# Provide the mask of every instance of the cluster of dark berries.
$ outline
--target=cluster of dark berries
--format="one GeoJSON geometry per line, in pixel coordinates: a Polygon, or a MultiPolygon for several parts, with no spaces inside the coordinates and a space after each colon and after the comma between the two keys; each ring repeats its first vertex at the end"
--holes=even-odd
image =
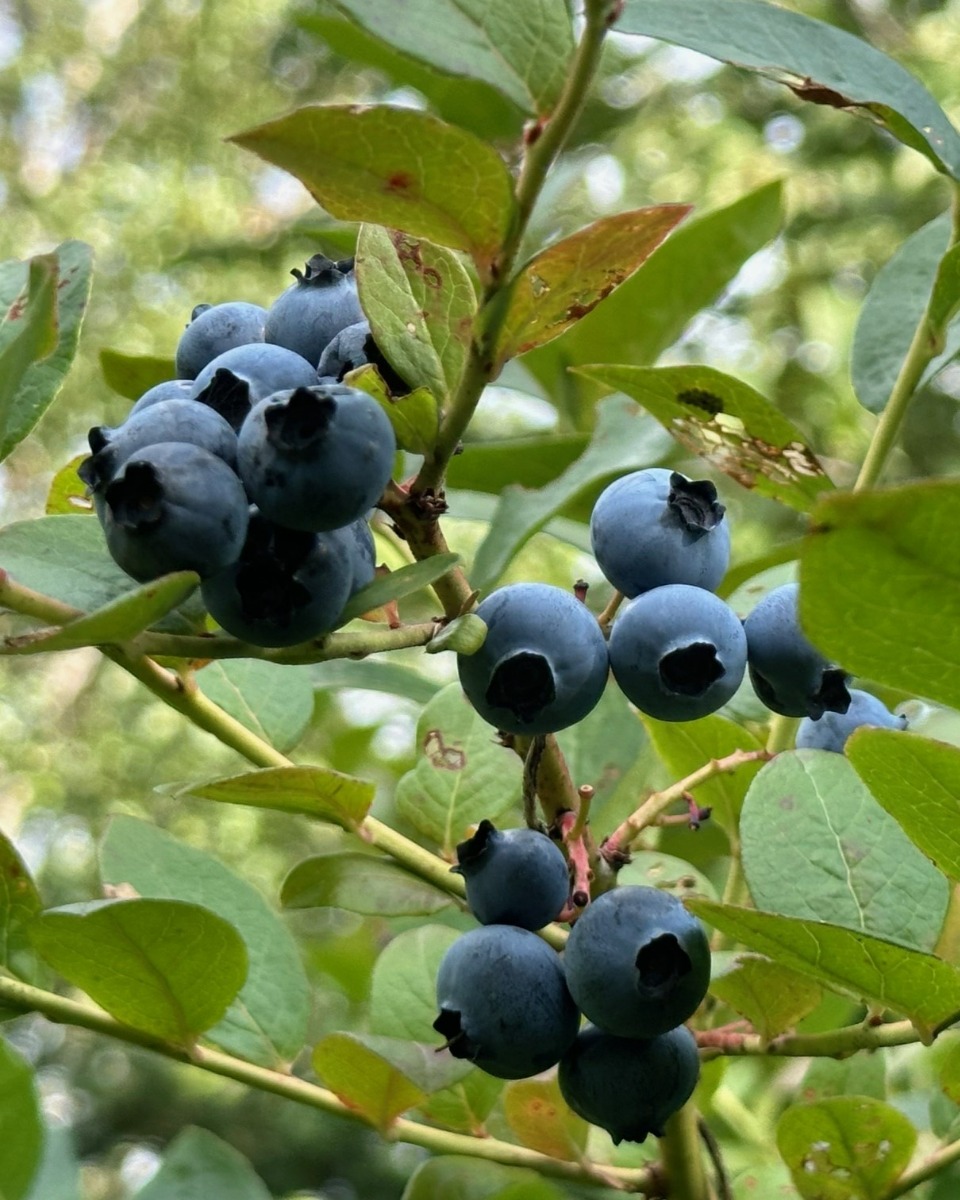
{"type": "Polygon", "coordinates": [[[351,259],[337,263],[317,254],[269,309],[242,302],[197,306],[176,348],[176,379],[155,386],[137,400],[126,420],[117,428],[97,426],[89,432],[90,455],[78,468],[101,522],[112,558],[136,580],[147,581],[169,572],[192,569],[201,577],[203,599],[212,617],[228,632],[255,645],[279,647],[318,637],[336,626],[349,598],[374,577],[374,544],[366,518],[390,479],[397,446],[390,421],[372,396],[340,382],[349,371],[368,362],[384,365],[359,304],[351,259]]]}
{"type": "Polygon", "coordinates": [[[728,567],[730,548],[728,523],[714,485],[666,469],[652,468],[628,474],[605,489],[596,502],[590,524],[592,547],[601,572],[627,599],[605,640],[595,619],[573,595],[545,584],[514,584],[493,592],[476,610],[489,629],[480,651],[457,659],[462,687],[477,712],[504,733],[540,736],[580,722],[600,700],[610,669],[618,687],[641,712],[663,721],[691,721],[716,712],[735,695],[747,671],[759,700],[777,714],[806,718],[798,744],[840,750],[852,729],[866,723],[902,728],[906,722],[867,693],[849,691],[845,672],[827,660],[808,640],[799,626],[796,583],[770,591],[743,622],[715,592],[728,567]]]}
{"type": "Polygon", "coordinates": [[[709,947],[701,925],[674,897],[648,887],[624,886],[594,900],[574,926],[562,957],[533,932],[561,914],[569,900],[569,873],[563,853],[549,837],[530,828],[500,831],[484,820],[473,837],[457,847],[458,871],[465,878],[468,906],[482,926],[461,936],[444,955],[437,978],[438,1017],[434,1023],[451,1053],[502,1079],[525,1078],[559,1064],[559,1085],[569,1106],[585,1119],[608,1130],[614,1140],[642,1141],[649,1133],[661,1134],[666,1119],[686,1102],[698,1081],[699,1062],[694,1038],[684,1025],[705,996],[710,974],[709,947]],[[581,1013],[592,1023],[580,1030],[581,1013]]]}

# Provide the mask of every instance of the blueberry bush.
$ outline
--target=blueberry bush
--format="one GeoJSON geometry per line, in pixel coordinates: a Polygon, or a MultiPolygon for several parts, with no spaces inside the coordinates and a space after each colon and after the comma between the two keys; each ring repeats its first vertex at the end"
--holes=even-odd
{"type": "MultiPolygon", "coordinates": [[[[0,1191],[3,1200],[352,1198],[543,1200],[632,1193],[678,1200],[950,1198],[960,1185],[960,564],[955,400],[960,337],[960,146],[946,76],[897,54],[908,19],[944,5],[839,5],[843,18],[752,0],[340,0],[297,12],[283,71],[316,49],[391,80],[364,104],[309,75],[294,110],[217,130],[240,167],[277,189],[299,180],[318,207],[273,243],[221,213],[221,257],[258,261],[245,291],[197,252],[183,279],[210,289],[164,317],[172,336],[121,352],[123,312],[107,313],[91,245],[77,237],[19,256],[0,263],[0,445],[6,490],[26,497],[0,531],[0,641],[10,788],[0,807],[0,1191]],[[724,127],[723,150],[743,159],[707,197],[690,185],[724,112],[690,100],[687,150],[645,69],[668,46],[695,72],[716,71],[771,141],[820,137],[821,192],[800,196],[807,174],[757,175],[741,130],[724,127]],[[78,871],[57,870],[39,813],[83,811],[78,871]],[[805,340],[824,261],[846,301],[805,340]],[[750,299],[776,294],[779,315],[753,313],[754,354],[736,352],[750,299]],[[35,730],[53,726],[56,753],[44,758],[35,730]],[[802,219],[783,216],[795,182],[802,219]],[[74,442],[50,434],[58,415],[74,442]]],[[[165,248],[136,301],[159,312],[177,253],[165,248]]],[[[268,95],[256,82],[234,104],[245,116],[268,95]]],[[[43,163],[18,177],[42,197],[43,163]]],[[[92,78],[81,56],[67,61],[70,81],[92,78]]]]}

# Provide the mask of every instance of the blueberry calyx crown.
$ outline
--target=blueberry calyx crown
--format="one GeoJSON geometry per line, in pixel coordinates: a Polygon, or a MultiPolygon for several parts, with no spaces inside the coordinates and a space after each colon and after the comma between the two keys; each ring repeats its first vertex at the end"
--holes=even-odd
{"type": "Polygon", "coordinates": [[[453,1057],[460,1059],[475,1060],[479,1052],[479,1048],[468,1036],[462,1028],[460,1012],[441,1007],[438,1017],[433,1021],[433,1027],[445,1040],[444,1045],[437,1048],[438,1053],[447,1048],[453,1057]]]}
{"type": "Polygon", "coordinates": [[[668,652],[660,660],[658,668],[662,683],[667,690],[676,694],[695,697],[702,695],[725,674],[725,668],[718,658],[715,646],[709,642],[697,641],[668,652]]]}
{"type": "Polygon", "coordinates": [[[222,367],[216,370],[210,383],[196,397],[197,401],[210,407],[227,421],[235,431],[239,428],[251,407],[250,385],[248,381],[237,375],[228,368],[222,367]]]}
{"type": "MultiPolygon", "coordinates": [[[[852,699],[847,684],[849,675],[840,668],[827,668],[821,672],[819,688],[806,697],[807,714],[811,720],[817,721],[828,711],[844,715],[848,711],[852,699]]],[[[761,702],[776,712],[780,711],[780,707],[775,689],[764,675],[751,666],[750,675],[752,685],[761,702]]]]}
{"type": "Polygon", "coordinates": [[[241,555],[235,581],[243,615],[249,620],[273,620],[282,626],[288,625],[296,613],[310,603],[312,598],[309,589],[296,578],[296,573],[309,556],[315,540],[312,533],[276,527],[256,514],[251,519],[246,543],[241,555]]]}
{"type": "Polygon", "coordinates": [[[708,532],[718,526],[722,520],[725,512],[725,506],[717,501],[718,493],[715,485],[709,480],[693,481],[676,472],[672,472],[669,482],[670,488],[667,501],[670,508],[679,518],[681,522],[688,531],[708,532]]]}
{"type": "Polygon", "coordinates": [[[665,933],[651,939],[638,950],[635,962],[637,969],[637,989],[646,999],[669,995],[680,980],[691,971],[691,960],[674,934],[665,933]]]}
{"type": "Polygon", "coordinates": [[[202,303],[195,306],[191,314],[191,323],[197,319],[201,314],[209,310],[212,306],[206,303],[202,303]]]}
{"type": "Polygon", "coordinates": [[[451,868],[451,872],[463,875],[469,871],[486,852],[491,838],[497,831],[492,822],[483,818],[473,836],[456,845],[457,865],[451,868]]]}
{"type": "Polygon", "coordinates": [[[135,462],[128,466],[121,477],[113,480],[107,487],[105,495],[106,501],[117,524],[126,529],[137,531],[157,525],[163,517],[165,508],[163,485],[153,464],[146,462],[135,462]]]}
{"type": "Polygon", "coordinates": [[[512,712],[521,722],[532,722],[556,697],[556,687],[552,670],[546,658],[540,654],[527,651],[520,651],[502,660],[495,668],[485,694],[486,702],[494,707],[505,708],[512,712]]]}
{"type": "Polygon", "coordinates": [[[291,454],[308,450],[324,439],[337,410],[337,403],[334,397],[321,389],[299,387],[283,402],[268,406],[264,413],[268,441],[276,447],[291,454]]]}
{"type": "Polygon", "coordinates": [[[315,254],[306,263],[303,272],[294,267],[290,273],[295,277],[300,286],[325,286],[333,284],[339,281],[343,274],[338,264],[323,254],[315,254]]]}

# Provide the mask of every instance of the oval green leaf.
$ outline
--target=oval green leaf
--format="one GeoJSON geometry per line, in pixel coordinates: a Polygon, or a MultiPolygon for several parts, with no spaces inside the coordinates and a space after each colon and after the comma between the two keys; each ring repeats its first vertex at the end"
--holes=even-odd
{"type": "Polygon", "coordinates": [[[118,1020],[135,1028],[186,1047],[194,1043],[198,1035],[218,1023],[240,990],[247,975],[248,961],[245,944],[232,924],[199,905],[169,900],[136,899],[75,905],[45,912],[30,926],[33,943],[48,964],[81,989],[118,1020]]]}
{"type": "Polygon", "coordinates": [[[24,1200],[30,1190],[31,1183],[40,1163],[44,1137],[33,1071],[28,1064],[4,1039],[0,1037],[0,1127],[4,1135],[0,1140],[0,1195],[5,1200],[24,1200]]]}
{"type": "Polygon", "coordinates": [[[187,1127],[168,1145],[158,1172],[136,1196],[136,1200],[183,1200],[202,1196],[204,1200],[271,1200],[271,1194],[246,1159],[231,1146],[203,1128],[187,1127]]]}
{"type": "Polygon", "coordinates": [[[0,832],[0,966],[19,978],[30,983],[41,983],[43,973],[29,935],[29,925],[42,909],[42,902],[37,888],[24,862],[13,843],[0,832]]]}
{"type": "Polygon", "coordinates": [[[299,814],[335,823],[346,829],[356,830],[367,815],[376,791],[375,784],[327,768],[311,766],[267,768],[209,782],[187,785],[180,793],[217,801],[299,814]]]}
{"type": "Polygon", "coordinates": [[[401,933],[388,944],[378,958],[374,968],[370,993],[369,1024],[371,1033],[427,1044],[437,1049],[443,1040],[432,1027],[438,1012],[436,997],[436,977],[443,956],[460,934],[448,926],[426,924],[401,933]]]}
{"type": "Polygon", "coordinates": [[[254,659],[232,659],[208,664],[196,677],[203,693],[249,729],[282,752],[292,750],[304,734],[313,715],[314,701],[309,667],[276,664],[254,659]]]}
{"type": "Polygon", "coordinates": [[[548,1079],[525,1079],[508,1083],[503,1094],[503,1110],[507,1123],[521,1144],[555,1159],[573,1162],[583,1161],[590,1128],[589,1124],[570,1109],[562,1096],[557,1080],[554,1076],[548,1079]]]}
{"type": "Polygon", "coordinates": [[[76,514],[91,515],[95,512],[92,501],[86,493],[86,489],[77,473],[77,468],[90,455],[81,453],[73,458],[56,472],[49,488],[45,505],[45,515],[72,515],[76,514]]]}
{"type": "Polygon", "coordinates": [[[343,383],[371,395],[385,412],[393,428],[398,448],[412,453],[426,455],[434,449],[439,428],[439,407],[432,393],[426,388],[422,387],[402,396],[392,396],[377,367],[372,364],[366,364],[344,375],[343,383]]]}
{"type": "Polygon", "coordinates": [[[715,955],[710,992],[748,1020],[762,1038],[770,1039],[794,1027],[798,1021],[813,1011],[820,1002],[822,994],[819,985],[809,978],[760,956],[748,954],[715,955]]]}
{"type": "Polygon", "coordinates": [[[105,348],[99,352],[100,366],[106,382],[114,391],[131,400],[136,400],[148,390],[159,383],[177,379],[177,374],[174,359],[152,356],[129,355],[118,351],[105,348]]]}
{"type": "Polygon", "coordinates": [[[312,857],[298,864],[287,876],[282,887],[281,902],[285,908],[335,907],[366,915],[389,916],[427,916],[453,904],[452,896],[428,885],[387,858],[359,852],[342,852],[312,857]]]}
{"type": "Polygon", "coordinates": [[[558,1188],[534,1171],[521,1168],[503,1166],[497,1163],[479,1161],[475,1158],[447,1155],[427,1160],[412,1175],[400,1200],[471,1200],[562,1200],[562,1194],[558,1188]]]}
{"type": "Polygon", "coordinates": [[[376,609],[391,601],[399,600],[428,586],[439,579],[460,562],[459,554],[447,553],[434,556],[408,565],[377,578],[371,583],[352,596],[345,607],[341,616],[341,624],[376,609]]]}

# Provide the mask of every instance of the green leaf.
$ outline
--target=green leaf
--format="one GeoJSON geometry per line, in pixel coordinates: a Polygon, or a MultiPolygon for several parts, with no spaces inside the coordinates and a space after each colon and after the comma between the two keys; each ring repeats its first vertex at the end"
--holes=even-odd
{"type": "Polygon", "coordinates": [[[559,1189],[532,1170],[504,1166],[470,1157],[446,1155],[425,1161],[412,1175],[400,1200],[470,1200],[563,1200],[559,1189]]]}
{"type": "Polygon", "coordinates": [[[29,925],[42,908],[42,902],[36,886],[24,862],[13,843],[0,832],[0,966],[26,982],[37,984],[43,980],[43,972],[29,936],[29,925]]]}
{"type": "MultiPolygon", "coordinates": [[[[882,1054],[856,1054],[842,1060],[823,1058],[813,1059],[804,1076],[799,1097],[806,1101],[821,1100],[836,1096],[853,1095],[873,1097],[879,1100],[885,1100],[887,1095],[886,1076],[886,1057],[882,1054]]],[[[935,1055],[950,1035],[943,1035],[938,1041],[934,1050],[935,1055]]]]}
{"type": "Polygon", "coordinates": [[[960,882],[960,748],[902,731],[861,728],[846,744],[844,752],[855,770],[877,800],[928,859],[953,880],[960,882]]]}
{"type": "Polygon", "coordinates": [[[572,328],[561,342],[533,351],[523,361],[551,393],[561,386],[586,386],[586,382],[566,375],[567,365],[589,361],[649,364],[678,339],[692,318],[715,300],[747,260],[778,234],[782,220],[780,181],[768,184],[727,206],[681,225],[656,252],[597,309],[572,328]]]}
{"type": "Polygon", "coordinates": [[[592,311],[606,297],[637,271],[692,209],[689,205],[667,204],[621,213],[599,220],[543,250],[524,265],[510,283],[504,299],[506,310],[494,352],[498,364],[558,337],[592,311]]]}
{"type": "Polygon", "coordinates": [[[579,459],[552,482],[537,491],[531,491],[519,486],[510,486],[503,491],[486,537],[478,549],[470,575],[473,586],[485,592],[494,585],[522,546],[566,505],[598,486],[627,471],[649,466],[663,457],[667,446],[655,424],[637,411],[636,406],[622,397],[611,397],[598,404],[596,429],[588,447],[579,459]]]}
{"type": "Polygon", "coordinates": [[[234,136],[231,140],[295,175],[331,215],[344,220],[372,222],[471,253],[483,272],[489,268],[513,217],[512,181],[497,150],[472,135],[417,110],[376,106],[331,106],[313,105],[234,136]]]}
{"type": "Polygon", "coordinates": [[[161,577],[141,586],[94,611],[55,629],[47,629],[4,639],[7,652],[26,654],[68,650],[80,647],[122,643],[136,636],[168,614],[193,593],[200,581],[195,572],[185,571],[161,577]]]}
{"type": "Polygon", "coordinates": [[[357,829],[366,816],[376,791],[374,784],[320,766],[296,766],[290,767],[266,768],[183,788],[183,793],[212,800],[298,814],[338,824],[347,829],[357,829]]]}
{"type": "Polygon", "coordinates": [[[653,415],[684,448],[701,457],[748,489],[779,500],[806,513],[820,494],[834,487],[797,429],[763,396],[748,385],[713,368],[701,365],[654,368],[608,365],[575,368],[576,372],[632,397],[653,415]]]}
{"type": "Polygon", "coordinates": [[[437,635],[433,637],[425,648],[426,653],[433,654],[449,651],[469,655],[476,653],[482,646],[486,638],[487,627],[484,621],[474,613],[464,613],[443,627],[437,635]]]}
{"type": "Polygon", "coordinates": [[[74,358],[90,286],[92,250],[86,243],[70,240],[61,244],[53,253],[24,262],[13,261],[0,264],[0,311],[7,310],[0,328],[0,461],[29,433],[57,395],[74,358]],[[27,305],[22,305],[22,292],[27,296],[27,305]]]}
{"type": "Polygon", "coordinates": [[[897,943],[824,922],[797,919],[699,900],[690,900],[687,907],[717,929],[783,965],[815,979],[833,989],[888,1008],[910,1019],[926,1042],[960,1017],[960,970],[932,955],[897,943]]]}
{"type": "Polygon", "coordinates": [[[448,1055],[437,1055],[435,1045],[426,1045],[399,1038],[353,1033],[334,1033],[326,1037],[315,1047],[312,1059],[314,1068],[325,1084],[350,1107],[355,1109],[384,1134],[400,1114],[422,1102],[429,1093],[449,1086],[472,1070],[472,1064],[457,1060],[448,1055]]]}
{"type": "MultiPolygon", "coordinates": [[[[27,1200],[82,1200],[81,1192],[80,1169],[73,1143],[72,1131],[59,1125],[46,1125],[43,1134],[44,1145],[40,1165],[27,1196],[27,1200]]],[[[8,1195],[0,1184],[0,1195],[8,1195]]]]}
{"type": "Polygon", "coordinates": [[[71,515],[78,514],[93,515],[95,510],[91,499],[87,496],[85,486],[79,478],[77,468],[90,455],[81,453],[73,458],[55,473],[49,489],[44,511],[48,515],[71,515]]]}
{"type": "MultiPolygon", "coordinates": [[[[698,770],[711,760],[724,758],[737,750],[758,750],[763,746],[749,731],[725,718],[715,714],[692,722],[661,722],[645,716],[642,720],[658,755],[672,776],[678,781],[698,770]]],[[[749,786],[762,764],[757,762],[743,764],[733,772],[719,775],[698,787],[696,794],[698,804],[712,809],[712,818],[731,836],[736,836],[741,808],[749,786]]]]}
{"type": "Polygon", "coordinates": [[[5,1200],[23,1200],[27,1195],[40,1162],[43,1144],[43,1133],[33,1073],[28,1063],[0,1036],[0,1127],[5,1135],[0,1140],[0,1196],[5,1200]]]}
{"type": "MultiPolygon", "coordinates": [[[[937,302],[931,317],[945,322],[956,298],[956,256],[952,255],[940,268],[950,240],[950,216],[945,213],[906,239],[886,264],[878,271],[861,309],[851,349],[851,373],[854,389],[860,403],[871,412],[880,413],[886,405],[917,328],[937,282],[937,302]]],[[[935,374],[959,347],[952,345],[927,368],[925,378],[935,374]]]]}
{"type": "Polygon", "coordinates": [[[159,1171],[136,1196],[136,1200],[208,1200],[271,1200],[270,1193],[245,1158],[229,1145],[205,1129],[188,1126],[168,1146],[159,1171]]]}
{"type": "Polygon", "coordinates": [[[503,1097],[503,1108],[506,1121],[521,1144],[555,1159],[574,1162],[583,1161],[590,1127],[588,1122],[571,1111],[562,1096],[556,1077],[547,1079],[528,1079],[513,1081],[506,1086],[503,1097]]]}
{"type": "Polygon", "coordinates": [[[372,396],[386,413],[393,429],[398,447],[411,453],[426,455],[435,447],[439,424],[439,409],[433,394],[427,389],[421,387],[403,396],[393,397],[377,368],[372,364],[366,364],[344,375],[343,383],[363,391],[372,396]]]}
{"type": "Polygon", "coordinates": [[[424,385],[443,405],[459,383],[467,358],[478,304],[473,283],[457,253],[400,231],[364,223],[357,243],[356,272],[359,296],[377,346],[400,376],[411,385],[424,385]]]}
{"type": "Polygon", "coordinates": [[[128,355],[118,351],[105,348],[99,352],[100,367],[108,386],[121,395],[135,401],[151,388],[160,383],[177,379],[174,359],[155,356],[128,355]]]}
{"type": "Polygon", "coordinates": [[[428,586],[449,572],[461,560],[457,554],[448,553],[434,556],[419,562],[407,565],[384,576],[379,577],[351,597],[343,611],[341,623],[375,610],[390,601],[401,599],[428,586]]]}
{"type": "Polygon", "coordinates": [[[693,897],[712,899],[718,898],[715,886],[707,876],[687,861],[658,851],[631,852],[630,861],[617,872],[618,887],[626,884],[653,887],[670,894],[681,900],[693,897]]]}
{"type": "Polygon", "coordinates": [[[468,1133],[478,1138],[488,1135],[484,1123],[494,1107],[504,1087],[503,1081],[478,1070],[472,1072],[462,1080],[451,1087],[432,1094],[419,1106],[420,1111],[428,1122],[456,1132],[468,1133]]]}
{"type": "Polygon", "coordinates": [[[719,970],[716,956],[710,987],[711,993],[746,1018],[764,1039],[770,1039],[795,1026],[797,1022],[816,1008],[822,996],[820,987],[809,978],[756,955],[730,953],[719,970]]]}
{"type": "Polygon", "coordinates": [[[744,803],[740,823],[742,863],[750,893],[758,908],[788,916],[826,920],[929,951],[936,945],[950,897],[947,879],[918,851],[894,819],[882,810],[843,755],[815,749],[781,753],[763,767],[751,784],[744,803]]]}
{"type": "Polygon", "coordinates": [[[591,812],[595,815],[600,812],[602,806],[613,794],[639,755],[646,741],[643,726],[620,690],[615,687],[607,687],[593,710],[581,721],[556,735],[572,780],[577,786],[588,784],[594,788],[591,812]]]}
{"type": "Polygon", "coordinates": [[[132,1027],[188,1047],[199,1034],[217,1024],[239,992],[247,974],[247,950],[233,925],[198,905],[172,900],[135,899],[119,901],[110,900],[70,906],[45,912],[30,926],[34,945],[48,963],[74,985],[84,990],[113,1017],[132,1027]]]}
{"type": "Polygon", "coordinates": [[[426,704],[443,685],[422,675],[416,670],[390,662],[382,662],[370,659],[357,661],[333,660],[313,665],[311,671],[314,687],[319,690],[330,690],[341,687],[382,692],[408,699],[419,705],[426,704]]]}
{"type": "Polygon", "coordinates": [[[857,494],[839,494],[824,498],[812,514],[810,532],[802,544],[800,574],[800,617],[805,631],[818,648],[853,674],[957,708],[960,704],[960,531],[956,518],[960,507],[960,482],[937,480],[857,494]]]}
{"type": "Polygon", "coordinates": [[[350,14],[354,20],[402,52],[443,72],[488,82],[528,113],[549,114],[562,89],[573,48],[573,31],[564,0],[539,0],[519,6],[512,0],[409,0],[399,8],[393,0],[334,0],[338,7],[350,14]]]}
{"type": "Polygon", "coordinates": [[[61,515],[17,522],[0,529],[0,566],[16,582],[82,610],[94,611],[130,590],[132,580],[110,559],[99,522],[79,515],[61,515]]]}
{"type": "Polygon", "coordinates": [[[495,821],[500,814],[519,803],[523,765],[516,754],[495,742],[490,726],[482,720],[463,695],[459,683],[453,683],[441,690],[422,712],[417,726],[417,743],[420,755],[415,767],[401,778],[396,791],[397,810],[404,820],[441,847],[445,857],[453,854],[456,844],[466,837],[470,827],[485,818],[495,821]]]}
{"type": "Polygon", "coordinates": [[[302,738],[313,715],[314,699],[309,667],[276,664],[254,659],[234,659],[211,663],[198,673],[197,679],[203,693],[249,729],[282,752],[290,751],[302,738]]]}
{"type": "Polygon", "coordinates": [[[460,934],[447,926],[425,924],[400,934],[388,944],[378,958],[374,968],[371,987],[369,1013],[369,1028],[372,1033],[419,1042],[438,1048],[443,1040],[432,1027],[438,1012],[436,997],[436,977],[443,956],[460,934]]]}
{"type": "Polygon", "coordinates": [[[453,897],[431,886],[405,870],[388,858],[360,852],[340,852],[310,858],[299,863],[287,876],[282,886],[281,901],[285,908],[335,907],[366,915],[391,916],[429,916],[453,903],[453,897]]]}
{"type": "Polygon", "coordinates": [[[233,924],[248,948],[249,965],[245,982],[220,1022],[204,1034],[207,1039],[244,1059],[274,1068],[286,1067],[297,1055],[305,1041],[312,997],[297,945],[281,920],[258,891],[211,855],[183,844],[153,825],[128,816],[114,816],[100,847],[101,878],[109,885],[130,884],[141,897],[186,901],[203,906],[233,924]]]}
{"type": "Polygon", "coordinates": [[[527,437],[484,442],[466,441],[462,452],[450,461],[446,475],[448,487],[498,494],[510,485],[519,484],[527,488],[539,488],[549,483],[569,467],[582,454],[589,444],[588,435],[579,434],[550,434],[539,437],[527,437]]]}
{"type": "Polygon", "coordinates": [[[924,154],[939,171],[960,179],[960,136],[927,89],[902,66],[857,37],[824,22],[756,0],[628,0],[617,29],[673,42],[720,60],[752,70],[790,86],[803,99],[835,107],[866,110],[863,114],[883,125],[896,138],[924,154]]]}
{"type": "Polygon", "coordinates": [[[790,1107],[781,1117],[777,1130],[777,1146],[801,1195],[806,1200],[881,1200],[909,1162],[917,1141],[917,1130],[900,1111],[881,1101],[864,1096],[844,1096],[790,1107]]]}

